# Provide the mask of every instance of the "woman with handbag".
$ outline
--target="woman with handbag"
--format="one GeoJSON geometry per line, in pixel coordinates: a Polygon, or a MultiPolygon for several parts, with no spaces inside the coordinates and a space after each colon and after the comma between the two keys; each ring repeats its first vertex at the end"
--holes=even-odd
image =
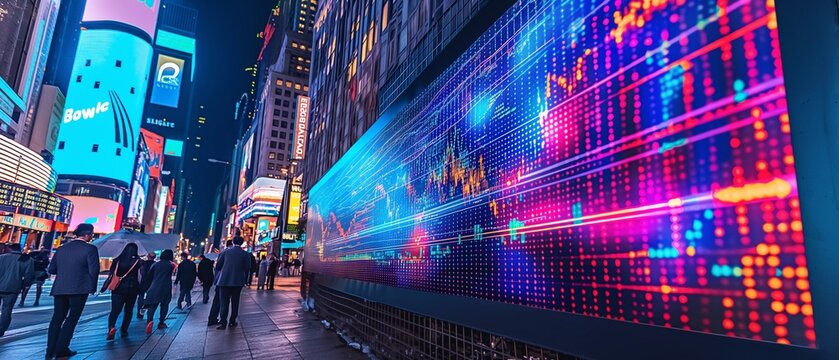
{"type": "Polygon", "coordinates": [[[138,255],[138,247],[135,243],[130,243],[125,245],[124,249],[118,257],[114,258],[109,271],[109,276],[103,285],[101,292],[111,290],[111,309],[108,321],[108,329],[107,340],[113,340],[116,332],[115,324],[120,313],[123,312],[123,318],[120,330],[121,336],[125,337],[132,318],[133,309],[140,286],[138,275],[142,262],[138,255]]]}

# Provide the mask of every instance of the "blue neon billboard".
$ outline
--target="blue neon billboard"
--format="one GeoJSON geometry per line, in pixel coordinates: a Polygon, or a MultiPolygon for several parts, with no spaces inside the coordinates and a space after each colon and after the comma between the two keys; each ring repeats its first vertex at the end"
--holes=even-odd
{"type": "Polygon", "coordinates": [[[81,32],[78,48],[69,85],[54,166],[60,175],[101,177],[118,181],[126,185],[130,184],[136,158],[137,143],[140,136],[140,127],[152,54],[152,46],[134,35],[110,30],[86,30],[81,32]]]}

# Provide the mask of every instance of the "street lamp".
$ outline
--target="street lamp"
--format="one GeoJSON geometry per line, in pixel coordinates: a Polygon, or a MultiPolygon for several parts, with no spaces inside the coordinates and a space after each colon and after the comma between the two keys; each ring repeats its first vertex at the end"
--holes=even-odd
{"type": "Polygon", "coordinates": [[[214,163],[226,165],[231,165],[231,163],[227,161],[220,160],[212,158],[208,158],[207,161],[211,163],[214,163]]]}

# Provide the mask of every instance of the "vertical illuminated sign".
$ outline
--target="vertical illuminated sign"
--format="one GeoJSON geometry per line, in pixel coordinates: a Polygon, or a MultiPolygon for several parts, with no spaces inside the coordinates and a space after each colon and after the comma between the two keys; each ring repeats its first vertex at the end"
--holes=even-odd
{"type": "Polygon", "coordinates": [[[159,55],[156,68],[150,101],[151,103],[174,108],[178,107],[181,85],[184,69],[185,61],[180,59],[164,55],[159,55]]]}
{"type": "Polygon", "coordinates": [[[301,205],[302,187],[299,185],[292,185],[289,200],[288,214],[287,223],[290,225],[298,225],[301,211],[301,205]]]}
{"type": "Polygon", "coordinates": [[[309,97],[300,95],[298,98],[297,112],[295,130],[295,136],[293,158],[297,160],[302,160],[305,156],[305,150],[309,116],[309,97]]]}
{"type": "Polygon", "coordinates": [[[169,196],[169,187],[163,186],[160,191],[158,198],[156,215],[154,226],[154,233],[163,233],[163,226],[166,214],[166,208],[167,200],[169,196]]]}
{"type": "Polygon", "coordinates": [[[149,176],[151,177],[160,179],[164,158],[163,154],[164,150],[164,138],[161,136],[145,129],[140,129],[149,151],[149,176]]]}

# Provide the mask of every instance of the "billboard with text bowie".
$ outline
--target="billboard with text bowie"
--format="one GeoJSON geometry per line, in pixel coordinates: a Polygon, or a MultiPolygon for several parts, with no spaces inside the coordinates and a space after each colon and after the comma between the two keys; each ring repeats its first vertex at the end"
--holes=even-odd
{"type": "Polygon", "coordinates": [[[149,72],[152,53],[151,45],[137,37],[123,32],[108,30],[83,30],[81,34],[71,77],[53,166],[60,175],[99,177],[114,180],[126,186],[130,183],[133,171],[149,72]]]}

